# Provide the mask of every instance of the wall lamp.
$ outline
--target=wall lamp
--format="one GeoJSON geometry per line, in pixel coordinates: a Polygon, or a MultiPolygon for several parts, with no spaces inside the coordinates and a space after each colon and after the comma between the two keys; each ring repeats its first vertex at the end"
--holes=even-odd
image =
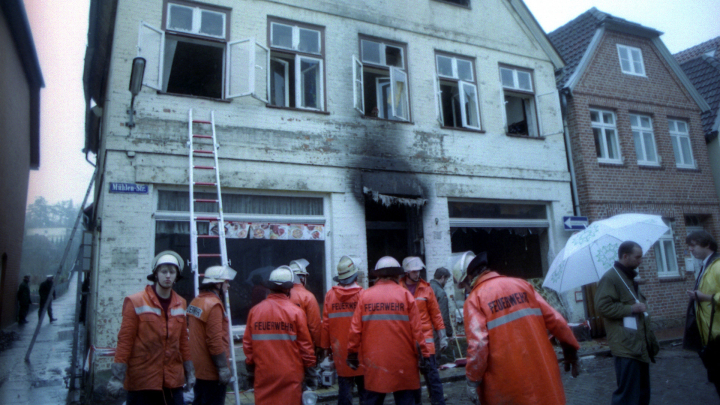
{"type": "Polygon", "coordinates": [[[126,124],[130,129],[135,127],[134,117],[135,113],[134,106],[134,99],[139,94],[142,87],[146,60],[140,56],[133,59],[129,89],[132,95],[131,104],[127,112],[129,116],[129,120],[126,124]]]}

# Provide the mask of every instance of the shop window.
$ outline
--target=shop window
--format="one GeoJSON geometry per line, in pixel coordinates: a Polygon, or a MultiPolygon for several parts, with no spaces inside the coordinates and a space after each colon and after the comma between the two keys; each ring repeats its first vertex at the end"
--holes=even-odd
{"type": "Polygon", "coordinates": [[[436,111],[438,120],[442,126],[447,127],[464,128],[480,130],[481,129],[477,87],[474,72],[474,64],[472,59],[442,54],[436,54],[436,111]]]}
{"type": "Polygon", "coordinates": [[[406,51],[406,45],[383,40],[360,37],[360,59],[353,55],[353,98],[354,108],[364,115],[383,119],[405,121],[410,121],[406,51]]]}
{"type": "Polygon", "coordinates": [[[500,79],[504,90],[503,95],[506,131],[509,134],[529,136],[538,136],[538,126],[532,75],[531,71],[518,68],[504,67],[500,67],[500,79]]]}
{"type": "Polygon", "coordinates": [[[178,0],[167,3],[162,30],[143,22],[139,23],[138,54],[146,59],[146,67],[142,84],[165,93],[223,99],[249,95],[263,100],[266,96],[266,81],[264,73],[256,74],[256,69],[263,73],[267,64],[268,52],[266,48],[258,44],[252,38],[229,42],[229,29],[230,9],[178,0]]]}
{"type": "Polygon", "coordinates": [[[671,137],[676,166],[680,168],[696,168],[693,156],[687,122],[682,120],[670,119],[669,118],[668,123],[670,137],[671,137]]]}
{"type": "Polygon", "coordinates": [[[620,156],[618,135],[617,134],[615,114],[611,111],[597,110],[590,110],[590,115],[596,153],[599,162],[608,163],[623,163],[620,156]]]}
{"type": "Polygon", "coordinates": [[[316,110],[324,111],[324,71],[323,40],[324,30],[320,27],[281,20],[270,19],[269,42],[271,46],[270,67],[270,95],[269,104],[282,107],[316,110]]]}
{"type": "Polygon", "coordinates": [[[673,233],[674,235],[674,221],[663,220],[670,228],[666,233],[662,235],[658,241],[653,245],[655,256],[658,274],[659,277],[675,277],[679,275],[678,271],[678,267],[675,247],[673,233]]]}
{"type": "Polygon", "coordinates": [[[637,161],[639,165],[649,165],[658,166],[660,162],[656,147],[654,140],[654,136],[651,118],[649,116],[635,115],[630,115],[630,119],[633,138],[637,156],[637,161]]]}
{"type": "MultiPolygon", "coordinates": [[[[245,325],[249,309],[268,293],[261,285],[273,269],[294,259],[305,258],[310,262],[307,288],[314,293],[322,307],[326,287],[325,240],[326,232],[322,198],[235,194],[224,193],[223,198],[226,243],[230,266],[239,273],[229,286],[233,325],[245,325]]],[[[187,261],[190,257],[190,223],[186,219],[189,215],[189,200],[187,192],[159,190],[155,220],[155,252],[167,249],[175,250],[187,261]]],[[[190,266],[186,266],[183,274],[185,278],[177,283],[176,290],[189,302],[193,297],[194,286],[190,266]]],[[[219,252],[218,239],[198,238],[198,253],[215,253],[219,252]]],[[[198,235],[216,234],[220,232],[217,222],[198,222],[198,235]]],[[[211,203],[195,203],[195,212],[212,212],[217,208],[211,203]]],[[[219,264],[217,258],[200,258],[198,265],[200,271],[212,265],[219,264]]],[[[194,197],[212,199],[215,193],[196,193],[194,197]]]]}

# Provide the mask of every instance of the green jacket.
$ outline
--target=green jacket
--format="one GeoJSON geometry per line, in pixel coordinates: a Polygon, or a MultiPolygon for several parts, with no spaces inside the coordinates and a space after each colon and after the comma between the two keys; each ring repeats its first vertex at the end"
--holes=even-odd
{"type": "MultiPolygon", "coordinates": [[[[714,253],[709,260],[707,269],[703,273],[702,277],[698,286],[698,290],[703,293],[709,294],[714,296],[716,302],[715,319],[713,323],[713,337],[720,335],[720,255],[714,253]]],[[[700,303],[699,308],[696,302],[696,316],[698,327],[702,340],[703,344],[707,344],[709,326],[711,313],[711,301],[700,303]]]]}
{"type": "MultiPolygon", "coordinates": [[[[608,343],[613,356],[630,358],[649,363],[659,351],[659,346],[656,338],[650,327],[650,317],[643,314],[632,314],[631,306],[637,302],[629,289],[633,289],[633,282],[625,273],[613,267],[605,273],[599,282],[595,298],[595,304],[596,308],[602,316],[607,334],[608,343]],[[624,317],[632,317],[636,319],[637,329],[628,328],[624,326],[624,317]]],[[[638,299],[645,304],[646,300],[642,293],[638,293],[638,299]]]]}

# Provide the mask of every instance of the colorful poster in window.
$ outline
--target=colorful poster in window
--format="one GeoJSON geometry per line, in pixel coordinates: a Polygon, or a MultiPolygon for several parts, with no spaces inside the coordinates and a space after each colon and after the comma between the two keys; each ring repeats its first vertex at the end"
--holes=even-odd
{"type": "Polygon", "coordinates": [[[293,224],[292,223],[289,227],[289,239],[294,240],[325,240],[324,225],[293,224]]]}
{"type": "MultiPolygon", "coordinates": [[[[243,239],[247,238],[254,239],[283,240],[314,240],[321,241],[325,240],[325,234],[324,225],[298,224],[257,223],[225,221],[225,234],[227,239],[243,239]]],[[[218,221],[211,221],[209,228],[209,235],[218,235],[218,221]]]]}
{"type": "MultiPolygon", "coordinates": [[[[244,222],[224,221],[225,233],[225,237],[235,239],[243,239],[247,238],[249,231],[250,227],[249,223],[244,222]]],[[[218,221],[211,221],[209,228],[209,235],[218,235],[218,221]]]]}

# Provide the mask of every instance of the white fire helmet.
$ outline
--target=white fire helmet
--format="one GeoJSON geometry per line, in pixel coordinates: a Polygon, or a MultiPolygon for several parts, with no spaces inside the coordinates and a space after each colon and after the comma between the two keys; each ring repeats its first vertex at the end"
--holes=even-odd
{"type": "Polygon", "coordinates": [[[469,263],[477,256],[471,251],[465,251],[467,252],[452,253],[449,260],[449,266],[457,286],[459,287],[466,280],[467,274],[467,270],[469,263]]]}
{"type": "Polygon", "coordinates": [[[179,254],[175,252],[170,250],[166,250],[161,252],[155,256],[152,262],[152,274],[148,275],[147,278],[150,281],[155,281],[155,273],[158,267],[164,264],[169,264],[174,265],[177,269],[177,274],[176,281],[178,281],[182,278],[181,274],[184,267],[184,263],[183,260],[179,254]]]}
{"type": "Polygon", "coordinates": [[[402,265],[404,272],[419,271],[425,268],[424,264],[420,257],[414,256],[409,256],[411,257],[406,257],[403,261],[402,265]]]}
{"type": "Polygon", "coordinates": [[[268,277],[268,281],[266,285],[270,290],[277,291],[288,290],[292,288],[294,283],[295,276],[293,272],[289,266],[283,265],[273,270],[268,277]]]}
{"type": "Polygon", "coordinates": [[[236,271],[228,266],[224,266],[216,265],[217,266],[212,266],[206,269],[202,283],[203,284],[217,283],[221,283],[227,280],[229,281],[234,279],[237,273],[236,271]]]}
{"type": "Polygon", "coordinates": [[[374,269],[373,274],[376,277],[385,277],[398,276],[404,274],[404,272],[400,264],[397,260],[390,256],[384,256],[378,260],[374,269]]]}
{"type": "Polygon", "coordinates": [[[298,260],[294,260],[289,263],[289,267],[295,274],[300,275],[305,275],[305,276],[309,275],[309,274],[306,268],[309,264],[309,262],[305,259],[296,259],[298,260]]]}
{"type": "Polygon", "coordinates": [[[337,266],[337,274],[339,274],[332,279],[339,283],[344,285],[353,283],[357,279],[359,268],[362,263],[362,261],[359,257],[355,256],[342,256],[337,266]]]}

